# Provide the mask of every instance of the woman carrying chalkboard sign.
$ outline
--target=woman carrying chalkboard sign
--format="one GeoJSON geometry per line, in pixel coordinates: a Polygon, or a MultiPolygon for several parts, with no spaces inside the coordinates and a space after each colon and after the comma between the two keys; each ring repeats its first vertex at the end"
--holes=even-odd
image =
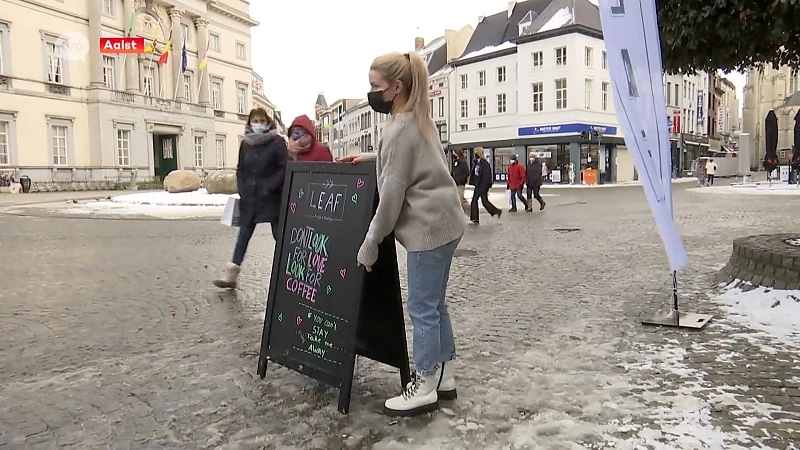
{"type": "Polygon", "coordinates": [[[386,401],[384,410],[387,414],[409,416],[438,409],[438,399],[455,399],[456,391],[452,362],[455,352],[452,326],[445,299],[445,295],[453,254],[465,230],[465,220],[456,185],[449,172],[449,168],[434,124],[429,116],[428,74],[425,62],[417,53],[391,53],[376,58],[370,67],[369,78],[371,89],[368,95],[369,105],[377,112],[393,116],[385,127],[377,152],[346,156],[340,162],[360,163],[367,160],[376,162],[380,202],[357,256],[357,263],[369,272],[377,259],[379,243],[393,231],[398,241],[407,249],[408,309],[413,329],[413,357],[417,374],[401,394],[386,401]]]}
{"type": "Polygon", "coordinates": [[[245,135],[240,144],[237,171],[237,184],[240,197],[239,206],[239,233],[232,260],[225,266],[223,278],[214,280],[214,285],[221,288],[235,288],[248,245],[258,223],[270,223],[274,239],[278,239],[278,219],[288,154],[286,141],[277,134],[275,121],[271,119],[263,108],[255,108],[250,112],[245,128],[245,135]]]}

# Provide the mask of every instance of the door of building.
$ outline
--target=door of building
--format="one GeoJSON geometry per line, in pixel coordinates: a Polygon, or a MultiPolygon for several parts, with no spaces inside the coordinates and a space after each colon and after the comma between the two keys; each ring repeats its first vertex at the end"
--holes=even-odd
{"type": "Polygon", "coordinates": [[[177,136],[173,135],[154,135],[154,143],[153,147],[154,155],[154,175],[162,180],[171,172],[177,170],[178,166],[177,155],[177,136]]]}

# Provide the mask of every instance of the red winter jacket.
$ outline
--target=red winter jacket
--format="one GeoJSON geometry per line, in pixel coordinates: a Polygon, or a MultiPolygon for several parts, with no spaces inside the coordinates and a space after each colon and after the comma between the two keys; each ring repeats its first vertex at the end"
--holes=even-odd
{"type": "Polygon", "coordinates": [[[513,190],[522,189],[526,181],[526,172],[524,166],[518,162],[514,162],[508,167],[507,180],[507,187],[513,190]]]}
{"type": "Polygon", "coordinates": [[[307,162],[333,162],[332,154],[327,146],[317,141],[315,129],[311,120],[307,115],[302,115],[295,118],[289,129],[289,135],[288,139],[291,139],[291,129],[297,127],[304,129],[310,135],[312,139],[311,147],[304,151],[296,154],[289,152],[290,158],[294,157],[296,161],[307,162]]]}

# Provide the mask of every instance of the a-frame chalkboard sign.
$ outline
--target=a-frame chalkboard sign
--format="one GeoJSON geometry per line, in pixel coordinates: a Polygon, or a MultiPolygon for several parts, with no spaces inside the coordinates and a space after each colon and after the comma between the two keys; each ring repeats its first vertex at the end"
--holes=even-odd
{"type": "Polygon", "coordinates": [[[258,369],[261,378],[266,377],[267,361],[273,361],[340,390],[338,411],[348,414],[356,355],[360,355],[400,369],[402,387],[411,380],[394,235],[389,236],[379,245],[379,258],[369,273],[357,266],[356,256],[378,204],[375,164],[309,163],[288,163],[279,226],[281,237],[276,245],[269,288],[258,369]]]}

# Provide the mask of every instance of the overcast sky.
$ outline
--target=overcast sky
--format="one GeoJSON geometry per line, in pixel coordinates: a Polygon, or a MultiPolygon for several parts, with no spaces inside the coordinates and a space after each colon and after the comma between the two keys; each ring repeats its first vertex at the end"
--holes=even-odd
{"type": "MultiPolygon", "coordinates": [[[[251,0],[251,16],[262,24],[252,30],[252,57],[254,69],[263,77],[265,94],[281,110],[284,120],[289,121],[299,114],[308,114],[313,120],[314,104],[318,92],[323,91],[329,104],[340,98],[364,98],[368,89],[368,68],[373,58],[385,52],[413,50],[414,38],[419,34],[428,42],[441,35],[445,29],[458,29],[467,24],[476,25],[479,17],[507,10],[508,0],[411,0],[389,3],[372,0],[297,0],[279,1],[251,0]]],[[[740,91],[744,84],[744,77],[731,78],[740,91]]]]}

